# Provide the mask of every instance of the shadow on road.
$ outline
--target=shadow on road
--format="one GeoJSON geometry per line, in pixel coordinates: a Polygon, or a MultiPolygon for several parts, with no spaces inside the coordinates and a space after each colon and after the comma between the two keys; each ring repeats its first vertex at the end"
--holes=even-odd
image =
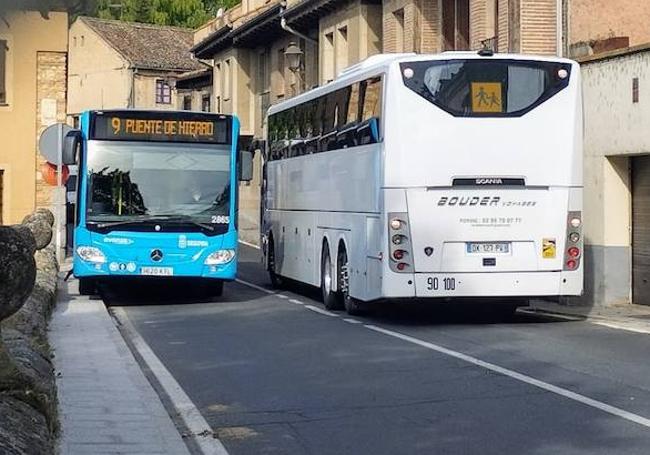
{"type": "Polygon", "coordinates": [[[107,306],[185,305],[215,303],[227,303],[242,302],[251,300],[251,296],[231,291],[233,284],[225,283],[223,296],[215,296],[209,285],[197,280],[189,280],[175,279],[171,280],[157,279],[155,280],[132,280],[116,283],[108,283],[100,286],[100,295],[107,306]]]}

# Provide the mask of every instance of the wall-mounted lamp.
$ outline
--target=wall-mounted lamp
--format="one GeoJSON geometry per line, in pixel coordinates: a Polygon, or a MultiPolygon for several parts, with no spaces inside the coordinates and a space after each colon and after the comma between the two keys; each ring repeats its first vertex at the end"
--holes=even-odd
{"type": "Polygon", "coordinates": [[[290,42],[288,46],[285,51],[285,56],[287,63],[288,68],[295,73],[301,69],[301,60],[303,52],[298,45],[294,42],[290,42]]]}

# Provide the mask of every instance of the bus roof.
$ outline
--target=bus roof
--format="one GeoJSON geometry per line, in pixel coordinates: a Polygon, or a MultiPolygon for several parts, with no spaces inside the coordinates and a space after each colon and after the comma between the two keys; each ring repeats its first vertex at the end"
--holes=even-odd
{"type": "Polygon", "coordinates": [[[309,100],[346,86],[345,85],[387,72],[391,65],[407,61],[447,60],[462,59],[485,59],[541,61],[573,64],[577,65],[576,61],[558,57],[527,54],[505,54],[481,55],[475,51],[448,51],[442,53],[432,54],[398,53],[378,54],[371,56],[360,62],[343,69],[336,79],[322,86],[317,87],[280,103],[275,104],[269,108],[268,114],[277,113],[309,100]]]}

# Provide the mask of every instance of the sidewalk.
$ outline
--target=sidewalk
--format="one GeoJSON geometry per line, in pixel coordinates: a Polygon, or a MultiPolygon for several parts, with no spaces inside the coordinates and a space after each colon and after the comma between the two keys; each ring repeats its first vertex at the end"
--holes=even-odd
{"type": "Polygon", "coordinates": [[[95,454],[160,454],[189,455],[189,451],[155,391],[144,375],[101,301],[78,295],[76,280],[66,283],[60,281],[59,300],[50,328],[50,340],[55,352],[54,363],[56,368],[60,416],[62,432],[59,450],[60,455],[95,454]]]}
{"type": "Polygon", "coordinates": [[[583,318],[589,321],[600,325],[642,333],[650,333],[650,306],[630,304],[625,304],[606,306],[594,306],[562,304],[538,300],[531,303],[531,308],[527,311],[558,315],[575,318],[583,318]]]}

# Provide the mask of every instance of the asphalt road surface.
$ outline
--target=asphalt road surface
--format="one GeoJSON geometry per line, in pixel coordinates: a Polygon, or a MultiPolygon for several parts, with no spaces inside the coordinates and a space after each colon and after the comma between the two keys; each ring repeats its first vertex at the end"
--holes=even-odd
{"type": "Polygon", "coordinates": [[[602,327],[582,321],[563,321],[521,313],[505,319],[464,309],[425,305],[383,304],[364,317],[349,318],[345,313],[328,313],[322,308],[317,290],[295,286],[281,291],[272,291],[255,249],[243,248],[239,282],[228,284],[222,298],[210,299],[187,295],[187,287],[138,286],[105,292],[106,303],[120,306],[137,331],[192,400],[231,455],[258,454],[348,454],[358,455],[435,454],[650,454],[650,336],[602,327]]]}

